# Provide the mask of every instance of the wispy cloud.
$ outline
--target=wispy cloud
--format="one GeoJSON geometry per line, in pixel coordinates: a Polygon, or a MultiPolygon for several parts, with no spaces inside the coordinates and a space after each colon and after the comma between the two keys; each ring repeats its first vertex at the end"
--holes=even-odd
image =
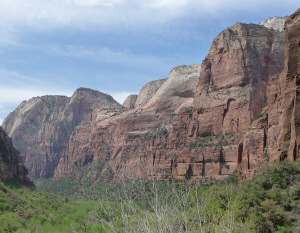
{"type": "Polygon", "coordinates": [[[12,88],[14,89],[29,90],[33,89],[42,91],[44,94],[46,90],[47,91],[49,92],[52,91],[57,92],[56,89],[61,86],[61,83],[54,83],[50,81],[48,81],[39,77],[35,77],[29,76],[22,74],[17,71],[13,70],[10,70],[0,67],[0,81],[1,85],[0,89],[1,91],[0,95],[4,96],[3,95],[4,92],[9,94],[10,93],[5,90],[8,90],[12,88]]]}
{"type": "MultiPolygon", "coordinates": [[[[2,25],[5,25],[8,21],[12,23],[36,27],[42,27],[46,29],[52,26],[58,26],[69,25],[73,27],[77,27],[84,23],[85,26],[94,25],[109,27],[113,25],[129,26],[130,27],[139,25],[144,27],[147,24],[155,25],[158,23],[172,22],[177,17],[193,14],[201,16],[201,14],[206,16],[219,14],[238,10],[243,11],[249,11],[256,10],[259,5],[261,10],[265,7],[273,7],[280,4],[281,0],[267,0],[263,1],[255,0],[241,2],[240,0],[216,0],[212,1],[202,0],[148,0],[146,1],[134,0],[45,0],[0,0],[0,6],[2,25]]],[[[286,0],[284,4],[287,6],[297,6],[298,1],[294,0],[286,0]]]]}
{"type": "Polygon", "coordinates": [[[118,5],[124,2],[124,0],[66,0],[67,5],[68,4],[71,4],[79,6],[84,6],[88,7],[93,6],[107,6],[111,7],[117,5],[118,5]]]}
{"type": "MultiPolygon", "coordinates": [[[[114,64],[129,67],[134,67],[148,69],[153,69],[154,66],[156,69],[160,68],[165,71],[179,58],[174,56],[173,58],[161,56],[156,56],[148,54],[139,54],[135,53],[128,49],[119,50],[113,49],[106,47],[94,48],[90,48],[82,46],[51,46],[44,50],[44,52],[53,55],[73,58],[97,62],[100,64],[114,64]]],[[[185,59],[189,60],[186,56],[185,59]]]]}
{"type": "MultiPolygon", "coordinates": [[[[245,1],[235,0],[215,0],[211,1],[203,0],[149,0],[145,1],[137,0],[25,0],[0,0],[0,10],[1,14],[0,27],[1,32],[0,45],[20,44],[22,39],[20,31],[28,32],[31,31],[49,31],[64,28],[87,31],[113,32],[125,30],[130,31],[139,28],[160,31],[163,27],[169,32],[175,29],[169,25],[172,24],[180,23],[186,18],[193,18],[199,20],[200,25],[208,18],[213,17],[217,18],[224,15],[230,16],[235,12],[251,13],[261,11],[262,13],[266,9],[275,8],[279,9],[284,8],[291,8],[296,9],[299,5],[298,0],[287,0],[283,3],[279,0],[266,0],[262,1],[258,0],[245,1]]],[[[180,33],[180,28],[179,30],[172,34],[180,33]]]]}

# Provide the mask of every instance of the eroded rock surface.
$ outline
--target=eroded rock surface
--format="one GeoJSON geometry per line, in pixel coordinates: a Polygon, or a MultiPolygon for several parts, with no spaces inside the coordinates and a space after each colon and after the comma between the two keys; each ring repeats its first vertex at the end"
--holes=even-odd
{"type": "Polygon", "coordinates": [[[285,28],[286,51],[285,52],[285,68],[281,75],[281,77],[283,84],[282,99],[283,111],[282,115],[280,136],[279,145],[279,150],[281,147],[281,158],[287,157],[294,162],[299,157],[300,137],[300,8],[296,12],[286,19],[285,28]]]}
{"type": "MultiPolygon", "coordinates": [[[[70,139],[69,146],[69,153],[62,158],[55,173],[55,178],[67,176],[75,171],[78,164],[87,166],[99,162],[105,165],[104,173],[107,168],[111,167],[116,175],[115,178],[117,180],[135,177],[148,177],[152,172],[156,173],[160,166],[159,161],[158,157],[163,155],[167,148],[167,134],[177,116],[182,108],[191,107],[196,85],[198,83],[200,71],[200,65],[193,65],[191,66],[182,66],[174,68],[170,73],[168,78],[145,105],[141,105],[131,110],[121,112],[117,109],[110,109],[96,108],[93,112],[91,120],[84,122],[75,129],[70,139]],[[159,166],[155,166],[153,170],[153,164],[158,164],[159,166]]],[[[170,162],[164,159],[160,162],[170,162]]]]}
{"type": "Polygon", "coordinates": [[[167,80],[165,79],[159,79],[161,80],[152,81],[143,86],[138,95],[135,103],[135,107],[137,107],[146,104],[157,91],[162,85],[167,80]]]}

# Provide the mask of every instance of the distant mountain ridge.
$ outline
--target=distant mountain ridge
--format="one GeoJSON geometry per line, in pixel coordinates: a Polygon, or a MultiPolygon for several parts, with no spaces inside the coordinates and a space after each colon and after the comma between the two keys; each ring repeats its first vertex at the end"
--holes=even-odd
{"type": "Polygon", "coordinates": [[[33,177],[52,177],[59,160],[64,153],[68,143],[69,137],[75,127],[83,121],[89,119],[92,111],[95,107],[111,105],[122,108],[111,96],[86,88],[78,88],[71,97],[61,96],[48,96],[36,97],[24,102],[3,121],[3,127],[13,139],[15,145],[20,151],[24,161],[29,170],[29,175],[33,177]]]}

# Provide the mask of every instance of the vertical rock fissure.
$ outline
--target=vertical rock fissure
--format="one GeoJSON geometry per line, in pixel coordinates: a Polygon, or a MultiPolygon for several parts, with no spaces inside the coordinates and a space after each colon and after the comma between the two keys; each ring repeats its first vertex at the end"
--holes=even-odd
{"type": "Polygon", "coordinates": [[[186,172],[185,178],[188,180],[190,180],[193,175],[192,165],[190,163],[186,172]]]}
{"type": "Polygon", "coordinates": [[[248,153],[247,157],[248,161],[247,160],[248,171],[250,168],[250,154],[248,153]]]}
{"type": "Polygon", "coordinates": [[[223,148],[220,149],[219,158],[219,165],[220,163],[219,170],[219,175],[223,174],[222,173],[222,169],[225,164],[225,162],[223,148]]]}
{"type": "Polygon", "coordinates": [[[203,160],[202,173],[202,177],[206,176],[205,175],[205,159],[203,155],[203,160]]]}
{"type": "Polygon", "coordinates": [[[267,146],[267,132],[266,131],[268,130],[264,129],[264,133],[263,142],[263,148],[264,150],[267,146]]]}
{"type": "Polygon", "coordinates": [[[238,147],[238,164],[240,165],[242,161],[243,149],[243,143],[240,143],[238,147]]]}
{"type": "Polygon", "coordinates": [[[297,154],[298,145],[297,147],[297,142],[295,139],[293,151],[293,156],[292,161],[296,161],[297,157],[298,152],[297,154]]]}

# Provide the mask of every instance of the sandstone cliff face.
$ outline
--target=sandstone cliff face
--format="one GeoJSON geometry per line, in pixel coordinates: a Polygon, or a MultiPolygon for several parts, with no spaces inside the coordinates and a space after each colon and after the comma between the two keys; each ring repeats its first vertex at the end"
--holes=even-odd
{"type": "Polygon", "coordinates": [[[140,91],[138,95],[135,103],[135,107],[146,104],[157,91],[166,80],[167,79],[159,79],[161,80],[152,81],[143,86],[143,87],[140,91]]]}
{"type": "Polygon", "coordinates": [[[59,160],[64,153],[69,140],[69,137],[75,127],[83,121],[91,117],[91,113],[95,107],[112,104],[117,105],[119,104],[111,97],[102,93],[88,89],[80,88],[75,92],[71,98],[63,96],[46,96],[34,98],[28,101],[24,101],[19,107],[6,118],[2,125],[14,142],[16,146],[20,151],[24,161],[29,170],[29,175],[33,177],[52,177],[59,160]]]}
{"type": "Polygon", "coordinates": [[[277,102],[276,92],[281,89],[275,75],[283,69],[284,49],[283,33],[266,28],[258,25],[237,23],[223,32],[213,41],[210,51],[202,63],[200,79],[197,88],[192,110],[183,112],[174,124],[170,134],[171,141],[175,146],[187,144],[190,148],[181,153],[186,156],[178,156],[177,163],[177,176],[197,178],[211,177],[220,179],[236,170],[240,171],[247,176],[253,174],[258,165],[268,159],[263,157],[267,157],[267,145],[274,145],[274,136],[278,137],[277,102]],[[270,121],[268,124],[268,114],[262,111],[269,103],[274,112],[270,113],[270,121]],[[269,130],[271,135],[267,140],[265,124],[275,127],[269,130]],[[181,171],[178,173],[178,166],[181,171]]]}
{"type": "Polygon", "coordinates": [[[0,127],[0,180],[6,183],[8,183],[15,179],[19,180],[22,183],[28,185],[33,185],[32,183],[27,176],[28,172],[27,168],[23,165],[22,161],[19,155],[19,151],[14,148],[12,141],[8,136],[4,130],[0,127]]]}
{"type": "Polygon", "coordinates": [[[271,163],[277,160],[282,160],[286,158],[294,161],[299,157],[298,153],[299,149],[299,134],[297,129],[299,122],[297,111],[298,107],[297,100],[298,96],[297,85],[297,76],[299,76],[299,62],[300,52],[299,48],[300,34],[300,9],[285,20],[285,55],[284,70],[271,78],[268,83],[266,91],[267,101],[266,107],[263,110],[258,119],[253,122],[243,138],[242,144],[243,148],[239,158],[239,164],[238,169],[248,177],[252,176],[257,168],[266,163],[271,163]]]}
{"type": "Polygon", "coordinates": [[[281,153],[281,158],[287,157],[294,162],[299,157],[300,129],[300,62],[300,8],[296,12],[286,19],[285,28],[286,51],[285,52],[285,68],[281,75],[281,77],[283,84],[282,99],[283,110],[282,119],[280,123],[281,128],[279,141],[278,146],[279,149],[282,148],[281,153]]]}
{"type": "MultiPolygon", "coordinates": [[[[183,66],[175,68],[171,71],[169,77],[161,86],[147,103],[134,109],[122,112],[115,108],[96,108],[93,112],[91,120],[84,122],[76,128],[70,138],[69,145],[69,153],[62,158],[55,172],[55,178],[59,178],[70,174],[75,171],[76,167],[84,165],[88,166],[96,162],[101,162],[106,168],[111,167],[116,175],[115,179],[135,177],[146,177],[152,173],[153,164],[159,164],[159,157],[165,152],[160,149],[166,147],[168,130],[172,127],[172,123],[176,118],[180,109],[184,107],[192,107],[194,92],[199,79],[200,65],[193,65],[191,66],[183,66]]],[[[159,169],[160,166],[154,169],[159,169]]]]}
{"type": "Polygon", "coordinates": [[[266,103],[266,97],[265,92],[267,83],[272,75],[276,74],[282,71],[284,58],[284,46],[283,33],[277,32],[258,25],[238,23],[223,32],[213,41],[210,51],[203,62],[197,93],[194,103],[194,118],[201,122],[200,127],[194,132],[200,136],[208,136],[212,135],[236,133],[244,132],[258,115],[266,103]]]}

